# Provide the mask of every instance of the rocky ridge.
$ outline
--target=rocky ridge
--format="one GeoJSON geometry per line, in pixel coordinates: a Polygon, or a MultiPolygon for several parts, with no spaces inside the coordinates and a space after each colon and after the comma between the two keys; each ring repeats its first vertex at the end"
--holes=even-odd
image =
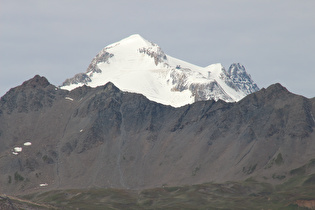
{"type": "Polygon", "coordinates": [[[0,184],[2,193],[23,193],[41,190],[106,187],[113,188],[138,189],[166,186],[188,185],[209,182],[221,182],[235,180],[244,180],[251,177],[271,183],[280,183],[300,174],[310,174],[315,172],[314,155],[315,144],[314,127],[315,101],[291,93],[279,83],[249,95],[237,103],[227,103],[221,100],[201,101],[178,108],[167,106],[150,101],[142,95],[123,92],[111,83],[94,88],[83,86],[70,91],[60,89],[52,85],[44,77],[36,76],[34,78],[11,90],[0,99],[0,160],[0,184]]]}

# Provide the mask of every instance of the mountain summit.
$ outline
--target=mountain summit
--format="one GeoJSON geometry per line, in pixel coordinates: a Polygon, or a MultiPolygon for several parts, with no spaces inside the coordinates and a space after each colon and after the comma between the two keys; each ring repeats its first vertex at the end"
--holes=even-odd
{"type": "Polygon", "coordinates": [[[203,100],[208,100],[212,99],[217,100],[221,99],[227,102],[233,102],[238,101],[249,94],[259,90],[258,86],[254,83],[250,76],[246,71],[243,65],[238,63],[234,64],[227,70],[220,64],[213,64],[206,67],[200,67],[181,60],[177,59],[165,54],[158,45],[146,40],[137,34],[128,37],[118,42],[109,45],[102,49],[93,59],[86,72],[77,74],[73,78],[67,79],[60,88],[70,90],[85,85],[95,87],[103,85],[109,82],[114,83],[118,88],[124,91],[138,93],[142,94],[151,100],[160,103],[177,107],[203,100]]]}

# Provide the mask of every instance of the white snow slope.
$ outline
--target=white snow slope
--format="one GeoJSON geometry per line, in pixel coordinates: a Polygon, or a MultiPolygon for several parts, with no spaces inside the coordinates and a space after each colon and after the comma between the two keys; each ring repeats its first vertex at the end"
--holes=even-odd
{"type": "Polygon", "coordinates": [[[69,79],[67,79],[60,88],[70,90],[85,85],[94,87],[103,85],[110,81],[121,90],[124,91],[143,94],[150,100],[167,105],[178,107],[198,101],[211,99],[218,100],[220,99],[229,102],[238,101],[248,94],[259,90],[257,86],[246,72],[244,67],[239,64],[232,64],[227,72],[221,64],[213,64],[206,67],[200,67],[172,57],[165,54],[158,45],[148,41],[136,34],[126,38],[120,41],[107,46],[93,59],[90,65],[85,73],[80,73],[69,79]]]}

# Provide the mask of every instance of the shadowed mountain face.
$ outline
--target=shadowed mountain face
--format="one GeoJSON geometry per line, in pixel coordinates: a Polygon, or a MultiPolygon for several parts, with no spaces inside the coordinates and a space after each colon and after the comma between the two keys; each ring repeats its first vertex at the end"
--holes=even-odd
{"type": "Polygon", "coordinates": [[[314,126],[315,100],[292,94],[278,83],[250,95],[237,103],[230,103],[210,101],[200,102],[178,108],[163,105],[153,102],[138,94],[122,92],[111,83],[95,88],[85,86],[69,91],[59,89],[52,85],[44,77],[36,76],[34,78],[11,90],[0,99],[0,191],[7,193],[27,193],[40,189],[61,189],[102,187],[140,189],[163,186],[169,186],[210,182],[222,182],[232,180],[244,180],[251,177],[273,183],[279,183],[295,175],[314,173],[315,143],[314,126]]]}

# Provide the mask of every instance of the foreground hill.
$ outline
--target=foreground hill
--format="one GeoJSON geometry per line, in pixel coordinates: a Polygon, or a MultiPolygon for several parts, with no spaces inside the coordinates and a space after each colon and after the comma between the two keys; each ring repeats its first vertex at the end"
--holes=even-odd
{"type": "Polygon", "coordinates": [[[101,188],[143,189],[166,186],[191,185],[212,182],[241,181],[251,178],[273,184],[281,183],[300,175],[308,175],[315,172],[314,153],[315,145],[314,126],[315,100],[292,94],[279,84],[276,84],[249,95],[237,103],[227,103],[220,100],[201,101],[178,108],[163,105],[150,101],[142,95],[122,92],[111,83],[95,88],[85,86],[69,91],[60,89],[50,84],[44,77],[36,76],[34,78],[11,90],[0,99],[0,184],[2,193],[24,194],[43,190],[101,188]]]}
{"type": "Polygon", "coordinates": [[[207,183],[187,186],[165,187],[141,190],[113,189],[102,189],[98,188],[88,189],[78,189],[56,190],[45,192],[40,192],[16,197],[10,196],[0,195],[0,209],[26,209],[30,210],[49,209],[127,209],[223,209],[286,209],[290,210],[297,209],[315,209],[315,203],[314,197],[315,193],[315,174],[309,176],[305,176],[301,175],[294,177],[282,184],[275,186],[271,184],[260,182],[250,179],[240,182],[227,182],[219,184],[211,183],[207,183]]]}

